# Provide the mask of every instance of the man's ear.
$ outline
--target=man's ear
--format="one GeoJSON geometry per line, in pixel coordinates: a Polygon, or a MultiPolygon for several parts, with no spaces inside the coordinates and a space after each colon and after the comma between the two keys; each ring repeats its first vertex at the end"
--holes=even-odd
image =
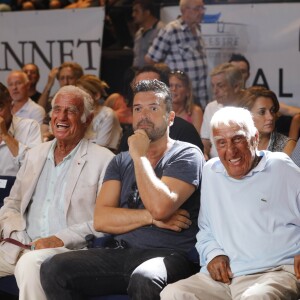
{"type": "Polygon", "coordinates": [[[255,150],[258,146],[259,142],[259,134],[257,130],[255,136],[251,138],[251,145],[254,146],[255,150]]]}
{"type": "Polygon", "coordinates": [[[87,128],[91,123],[94,117],[94,113],[91,113],[87,118],[85,123],[86,125],[87,128]]]}
{"type": "Polygon", "coordinates": [[[174,122],[175,114],[175,112],[174,111],[170,111],[169,116],[169,121],[168,119],[169,126],[172,126],[174,122]]]}

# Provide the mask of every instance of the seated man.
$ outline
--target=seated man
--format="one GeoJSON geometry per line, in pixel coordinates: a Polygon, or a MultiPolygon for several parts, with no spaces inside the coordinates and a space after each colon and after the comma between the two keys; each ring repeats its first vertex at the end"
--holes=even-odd
{"type": "Polygon", "coordinates": [[[20,118],[11,114],[12,99],[7,88],[0,82],[0,175],[9,176],[16,176],[27,150],[41,143],[41,136],[40,127],[36,120],[20,118]]]}
{"type": "Polygon", "coordinates": [[[29,150],[10,193],[9,197],[5,198],[4,205],[0,211],[0,222],[1,238],[12,238],[24,244],[31,244],[32,251],[25,250],[7,241],[0,243],[0,277],[15,274],[20,291],[20,299],[40,300],[45,297],[39,281],[39,266],[44,259],[56,253],[70,251],[67,249],[79,249],[86,246],[85,235],[90,234],[98,234],[93,230],[92,219],[96,197],[101,185],[105,170],[108,163],[114,155],[108,150],[90,142],[84,137],[92,120],[93,100],[87,93],[77,87],[67,86],[58,91],[52,102],[52,111],[51,124],[55,138],[53,141],[41,144],[29,150]]]}
{"type": "MultiPolygon", "coordinates": [[[[196,247],[200,256],[201,272],[187,279],[168,286],[161,294],[161,300],[172,299],[222,299],[227,300],[236,299],[275,300],[298,299],[300,284],[296,278],[293,264],[295,255],[300,253],[299,243],[300,229],[300,170],[285,153],[264,151],[257,151],[258,137],[258,132],[254,125],[250,112],[242,108],[227,107],[216,112],[211,121],[212,141],[215,145],[218,152],[218,158],[211,159],[204,167],[203,174],[201,208],[199,216],[199,230],[196,247]]],[[[296,273],[299,279],[300,264],[298,262],[296,273]]]]}
{"type": "Polygon", "coordinates": [[[128,138],[129,151],[118,154],[108,166],[103,185],[97,200],[94,218],[94,225],[96,230],[114,235],[115,249],[91,249],[87,251],[76,251],[67,255],[56,255],[42,265],[41,272],[41,281],[48,299],[86,299],[87,295],[103,295],[128,292],[131,299],[156,300],[165,285],[191,275],[197,271],[196,264],[189,261],[187,254],[194,246],[197,229],[197,218],[200,202],[200,180],[204,160],[201,150],[192,144],[172,140],[169,136],[169,128],[174,119],[174,113],[171,109],[171,94],[165,84],[157,80],[146,80],[138,82],[134,89],[133,112],[133,122],[134,134],[128,138]]]}
{"type": "Polygon", "coordinates": [[[19,117],[33,119],[37,121],[41,125],[43,120],[45,116],[45,110],[39,105],[32,100],[29,96],[29,88],[30,82],[25,72],[16,70],[18,71],[12,71],[8,74],[7,79],[7,86],[11,97],[13,101],[12,112],[15,115],[19,117]]]}
{"type": "MultiPolygon", "coordinates": [[[[175,140],[178,140],[186,142],[191,143],[199,147],[202,151],[204,150],[202,142],[198,132],[192,124],[183,119],[179,117],[175,116],[172,126],[170,128],[170,137],[175,140]]],[[[153,65],[147,65],[138,71],[133,81],[135,84],[142,80],[149,80],[156,79],[162,81],[167,85],[169,80],[169,74],[164,74],[161,68],[153,65]]],[[[127,127],[127,130],[124,131],[121,140],[119,148],[119,152],[128,150],[128,145],[127,140],[129,136],[133,133],[132,127],[127,127]]]]}

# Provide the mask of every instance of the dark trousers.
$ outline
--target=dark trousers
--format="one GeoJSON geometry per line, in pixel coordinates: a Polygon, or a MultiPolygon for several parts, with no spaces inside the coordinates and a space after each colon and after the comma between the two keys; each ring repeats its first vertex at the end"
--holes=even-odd
{"type": "Polygon", "coordinates": [[[189,261],[186,256],[173,250],[163,249],[95,249],[75,251],[56,255],[44,262],[41,267],[41,283],[49,300],[87,299],[87,296],[92,296],[116,294],[124,294],[128,293],[131,299],[142,300],[153,300],[160,299],[159,295],[163,288],[168,284],[190,276],[198,271],[199,267],[195,264],[189,261]]]}

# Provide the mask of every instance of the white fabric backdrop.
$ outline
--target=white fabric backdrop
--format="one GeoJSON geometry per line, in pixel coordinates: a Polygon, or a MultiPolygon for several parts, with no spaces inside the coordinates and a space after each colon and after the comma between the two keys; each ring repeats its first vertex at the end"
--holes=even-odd
{"type": "MultiPolygon", "coordinates": [[[[15,12],[10,12],[0,13],[0,81],[6,84],[6,77],[10,70],[19,69],[23,63],[35,62],[40,68],[41,76],[38,87],[41,92],[46,82],[49,71],[52,67],[58,66],[65,61],[77,61],[84,69],[85,73],[90,73],[99,75],[104,16],[104,8],[95,8],[79,9],[73,10],[69,9],[37,11],[15,12]]],[[[55,91],[58,87],[58,83],[52,90],[55,91]]]]}
{"type": "MultiPolygon", "coordinates": [[[[216,5],[206,5],[207,9],[206,14],[210,15],[221,13],[219,24],[203,24],[202,29],[208,50],[209,65],[210,69],[219,63],[227,61],[231,52],[241,52],[247,57],[251,65],[251,77],[247,85],[251,85],[258,74],[256,82],[261,83],[267,82],[268,86],[276,93],[280,100],[289,104],[300,106],[300,3],[269,3],[267,4],[238,4],[216,5]]],[[[164,7],[161,12],[161,17],[164,22],[168,22],[174,19],[180,14],[179,7],[164,7]]]]}

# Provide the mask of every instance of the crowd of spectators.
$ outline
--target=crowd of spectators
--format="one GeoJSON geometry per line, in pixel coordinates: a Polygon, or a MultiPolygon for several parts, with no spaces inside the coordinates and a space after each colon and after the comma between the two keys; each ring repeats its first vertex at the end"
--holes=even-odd
{"type": "Polygon", "coordinates": [[[112,293],[117,290],[130,295],[132,299],[156,299],[167,284],[172,283],[160,294],[165,299],[173,299],[190,288],[205,299],[221,292],[226,300],[236,293],[244,293],[247,289],[239,280],[239,275],[252,286],[254,295],[262,293],[255,284],[269,275],[272,281],[268,286],[272,294],[280,293],[293,295],[300,292],[299,288],[288,282],[296,282],[300,275],[299,251],[297,247],[299,223],[299,185],[300,171],[292,159],[299,165],[296,142],[299,137],[300,109],[279,102],[274,92],[262,86],[248,87],[247,82],[250,75],[250,62],[241,54],[234,53],[228,61],[208,69],[200,24],[205,12],[204,0],[179,0],[181,16],[168,24],[161,23],[155,9],[167,1],[136,0],[132,1],[104,1],[78,0],[74,2],[51,0],[43,7],[43,3],[33,0],[17,3],[18,9],[75,8],[106,6],[106,26],[113,25],[113,39],[121,48],[128,47],[133,49],[134,63],[124,74],[122,88],[110,94],[108,84],[97,75],[85,74],[81,65],[73,61],[64,62],[50,70],[42,92],[36,89],[40,78],[39,67],[30,62],[8,74],[6,84],[0,84],[0,175],[17,176],[16,182],[0,213],[0,227],[3,237],[12,237],[31,249],[40,252],[18,250],[9,242],[0,244],[0,277],[15,273],[20,291],[20,300],[34,295],[35,299],[63,299],[92,290],[95,295],[112,293]],[[114,235],[114,250],[72,251],[86,247],[86,234],[102,236],[103,232],[114,235]],[[246,226],[236,233],[230,222],[223,226],[222,214],[234,223],[241,224],[244,217],[259,235],[251,237],[252,244],[247,247],[246,226]],[[281,113],[293,117],[292,136],[288,137],[276,131],[276,121],[281,113]],[[275,194],[263,184],[264,173],[274,176],[287,192],[287,207],[278,183],[275,194]],[[182,282],[174,283],[196,273],[200,267],[186,258],[189,251],[195,244],[200,258],[201,272],[182,282]],[[115,266],[122,269],[120,280],[115,285],[109,278],[104,262],[110,271],[115,266]],[[260,245],[266,250],[268,238],[272,239],[275,256],[255,249],[260,245]],[[238,204],[238,214],[234,212],[236,189],[240,182],[243,187],[237,194],[244,204],[238,204]],[[248,181],[260,187],[254,194],[260,205],[254,204],[248,181]],[[272,234],[280,239],[285,239],[288,249],[276,244],[272,234]],[[201,190],[205,196],[197,227],[201,190]],[[273,204],[266,212],[261,205],[269,205],[273,199],[281,209],[277,210],[273,204]],[[292,176],[292,183],[286,178],[279,177],[281,170],[292,176]],[[264,213],[276,225],[274,231],[264,218],[264,213]],[[164,269],[161,257],[171,263],[164,269]],[[274,284],[277,274],[284,284],[274,284]],[[76,270],[76,263],[81,264],[83,272],[76,270]],[[52,90],[57,80],[60,90],[52,90]],[[91,266],[97,276],[88,274],[91,266]],[[249,215],[243,205],[255,213],[249,215]],[[211,82],[211,99],[209,91],[207,82],[211,82]],[[220,181],[220,191],[213,186],[220,181]],[[103,279],[99,285],[95,283],[98,277],[103,279]],[[116,248],[122,255],[116,258],[116,248]],[[291,271],[295,255],[295,270],[291,271]],[[174,271],[174,277],[165,275],[174,271]],[[228,205],[221,206],[224,198],[228,205]],[[218,289],[205,288],[206,284],[218,289]],[[203,175],[205,184],[200,186],[203,175]],[[147,286],[147,298],[143,289],[147,286]],[[89,204],[82,206],[84,200],[89,204]]]}

